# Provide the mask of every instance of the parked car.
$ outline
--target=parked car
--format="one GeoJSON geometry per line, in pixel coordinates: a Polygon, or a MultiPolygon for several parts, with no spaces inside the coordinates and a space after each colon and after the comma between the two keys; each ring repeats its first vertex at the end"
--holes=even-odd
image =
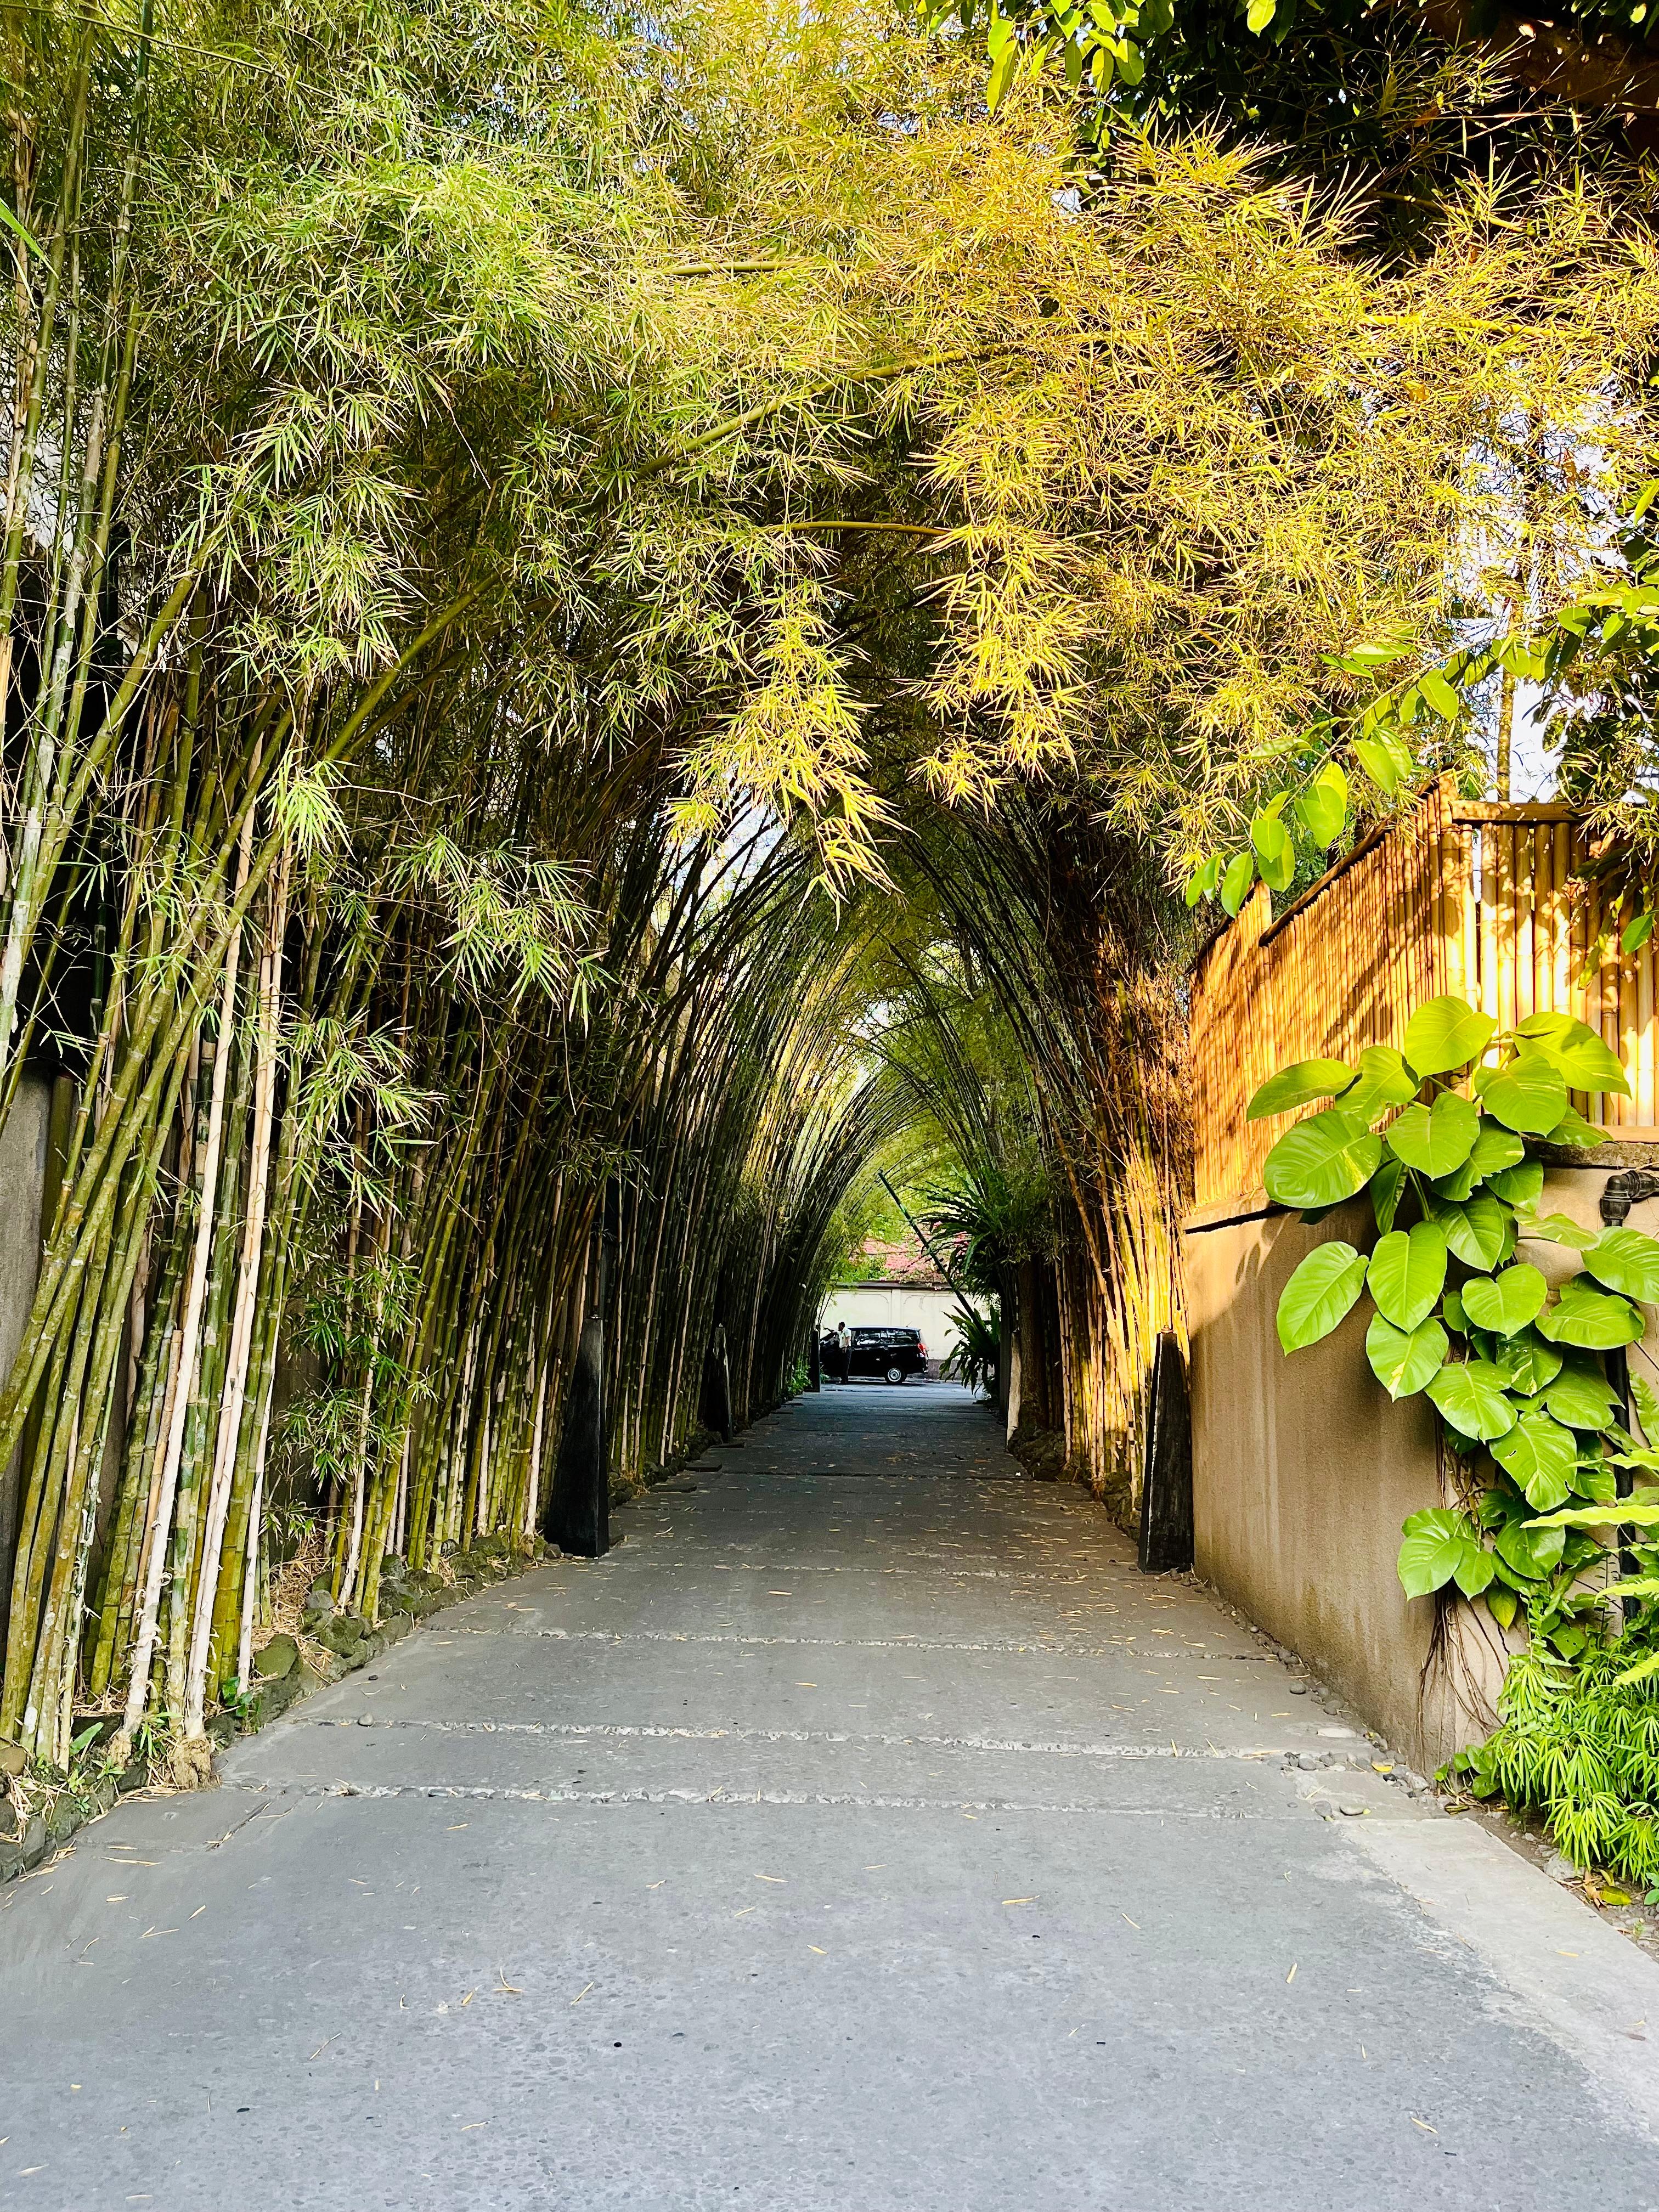
{"type": "Polygon", "coordinates": [[[915,1328],[881,1327],[854,1327],[851,1331],[850,1375],[880,1376],[891,1384],[900,1384],[911,1376],[927,1372],[927,1354],[919,1330],[915,1328]]]}

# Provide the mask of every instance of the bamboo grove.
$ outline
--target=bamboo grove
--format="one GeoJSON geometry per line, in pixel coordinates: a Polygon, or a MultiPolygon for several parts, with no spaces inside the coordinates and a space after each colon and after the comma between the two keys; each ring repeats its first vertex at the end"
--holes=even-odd
{"type": "Polygon", "coordinates": [[[536,1529],[578,1331],[603,1308],[617,1479],[645,1480],[697,1434],[702,1355],[723,1330],[739,1419],[788,1389],[833,1257],[840,1200],[919,1096],[878,1032],[903,1011],[890,948],[921,927],[989,990],[1060,1216],[1050,1291],[1073,1458],[1103,1486],[1132,1463],[1151,1336],[1178,1316],[1180,928],[1168,891],[1196,848],[1233,832],[1310,725],[1345,700],[1335,655],[1366,634],[1437,645],[1456,617],[1491,465],[1521,408],[1596,465],[1540,486],[1531,527],[1559,570],[1591,556],[1595,514],[1640,472],[1642,407],[1612,403],[1659,319],[1652,266],[1590,190],[1468,188],[1431,253],[1387,272],[1357,254],[1351,215],[1209,138],[1141,140],[1082,173],[1043,87],[990,117],[974,57],[871,0],[798,16],[738,0],[639,23],[572,4],[459,9],[40,2],[6,8],[8,439],[0,635],[6,705],[0,939],[0,1146],[46,1160],[34,1291],[0,1395],[11,1553],[0,1736],[61,1767],[79,1711],[119,1711],[125,1736],[189,1746],[249,1668],[293,1516],[313,1517],[340,1601],[374,1617],[382,1563],[536,1529]]]}

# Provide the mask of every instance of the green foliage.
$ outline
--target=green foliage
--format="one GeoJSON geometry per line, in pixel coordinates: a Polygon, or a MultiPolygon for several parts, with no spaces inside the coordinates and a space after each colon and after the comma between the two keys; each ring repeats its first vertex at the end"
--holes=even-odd
{"type": "MultiPolygon", "coordinates": [[[[1523,1607],[1535,1633],[1565,1656],[1582,1650],[1588,1635],[1577,1583],[1602,1547],[1586,1530],[1605,1528],[1619,1466],[1659,1477],[1659,1456],[1632,1445],[1615,1423],[1616,1395],[1595,1354],[1635,1341],[1644,1324],[1632,1297],[1659,1291],[1659,1241],[1629,1228],[1586,1231],[1563,1217],[1525,1211],[1541,1189],[1541,1168],[1524,1158],[1528,1135],[1560,1136],[1570,1085],[1626,1089],[1620,1067],[1584,1024],[1555,1015],[1531,1018],[1511,1033],[1459,999],[1441,996],[1413,1012],[1399,1048],[1370,1048],[1356,1070],[1334,1060],[1301,1063],[1268,1081],[1252,1104],[1266,1114],[1328,1097],[1333,1103],[1291,1126],[1274,1144],[1263,1172],[1269,1194],[1316,1220],[1334,1204],[1369,1193],[1380,1231],[1368,1256],[1342,1240],[1319,1243],[1298,1265],[1280,1294],[1277,1328],[1286,1352],[1327,1337],[1370,1291],[1374,1306],[1364,1343],[1372,1373],[1395,1400],[1425,1394],[1462,1455],[1487,1467],[1489,1485],[1474,1513],[1439,1507],[1407,1521],[1399,1571],[1411,1596],[1454,1585],[1468,1599],[1482,1594],[1503,1626],[1523,1607]],[[1583,1268],[1553,1291],[1542,1269],[1515,1255],[1518,1237],[1580,1252],[1583,1268]]],[[[1626,1525],[1659,1524],[1658,1498],[1618,1506],[1626,1525]]],[[[1659,1401],[1644,1401],[1659,1425],[1659,1401]]]]}
{"type": "Polygon", "coordinates": [[[1499,1726],[1486,1741],[1453,1761],[1452,1772],[1479,1796],[1500,1793],[1512,1803],[1540,1811],[1562,1852],[1580,1868],[1601,1867],[1648,1890],[1659,1885],[1659,1691],[1652,1679],[1652,1631],[1645,1626],[1627,1630],[1602,1644],[1589,1643],[1570,1665],[1540,1638],[1511,1656],[1499,1701],[1499,1726]]]}

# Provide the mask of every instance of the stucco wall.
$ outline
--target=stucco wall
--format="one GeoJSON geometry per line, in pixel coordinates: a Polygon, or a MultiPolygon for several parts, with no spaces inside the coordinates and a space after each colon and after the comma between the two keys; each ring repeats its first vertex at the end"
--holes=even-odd
{"type": "MultiPolygon", "coordinates": [[[[1376,1238],[1368,1206],[1359,1203],[1307,1228],[1293,1214],[1231,1220],[1246,1206],[1215,1207],[1189,1221],[1184,1241],[1190,1306],[1196,1571],[1284,1644],[1300,1652],[1396,1746],[1427,1766],[1487,1731],[1485,1713],[1503,1673],[1502,1643],[1484,1612],[1459,1607],[1457,1639],[1423,1680],[1436,1616],[1433,1600],[1407,1601],[1395,1573],[1401,1522],[1410,1511],[1443,1502],[1431,1408],[1421,1398],[1394,1405],[1372,1376],[1364,1350],[1368,1299],[1325,1341],[1286,1358],[1273,1326],[1279,1292],[1314,1245],[1340,1236],[1365,1249],[1376,1238]]],[[[1610,1167],[1552,1170],[1540,1206],[1598,1226],[1600,1196],[1610,1167]]],[[[1631,1224],[1659,1234],[1659,1200],[1633,1209],[1631,1224]]],[[[1525,1253],[1553,1275],[1570,1271],[1553,1247],[1525,1253]]],[[[1659,1340],[1650,1318],[1647,1348],[1659,1356],[1659,1340]]],[[[1650,1147],[1631,1156],[1659,1165],[1650,1147]]]]}

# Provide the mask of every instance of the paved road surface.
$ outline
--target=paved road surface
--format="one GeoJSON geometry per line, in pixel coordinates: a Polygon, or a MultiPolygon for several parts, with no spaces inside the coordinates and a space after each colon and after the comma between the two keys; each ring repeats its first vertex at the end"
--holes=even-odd
{"type": "Polygon", "coordinates": [[[1432,1816],[1369,1771],[1285,1770],[1285,1753],[1358,1750],[1251,1636],[1193,1589],[1136,1576],[1130,1548],[1079,1493],[1019,1480],[982,1412],[947,1386],[852,1386],[786,1408],[683,1494],[662,1492],[618,1516],[627,1540],[597,1565],[562,1560],[468,1603],[232,1754],[218,1792],[125,1805],[0,1903],[0,2203],[76,2212],[106,2208],[554,2208],[578,2212],[1368,2212],[1659,2207],[1659,1969],[1477,1827],[1432,1816]]]}

